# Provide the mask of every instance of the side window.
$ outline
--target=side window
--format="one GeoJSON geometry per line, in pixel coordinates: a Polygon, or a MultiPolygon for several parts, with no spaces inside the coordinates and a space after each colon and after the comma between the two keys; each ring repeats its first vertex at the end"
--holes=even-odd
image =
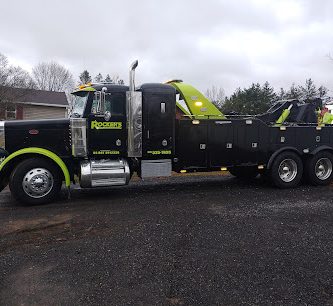
{"type": "Polygon", "coordinates": [[[11,120],[16,119],[16,106],[13,104],[8,104],[6,107],[6,120],[11,120]]]}
{"type": "MultiPolygon", "coordinates": [[[[123,95],[106,93],[105,98],[105,111],[110,111],[112,117],[114,115],[123,116],[125,112],[125,99],[123,95]]],[[[100,95],[97,91],[94,95],[91,108],[91,113],[94,114],[98,114],[99,107],[100,95]]]]}
{"type": "Polygon", "coordinates": [[[124,97],[122,95],[116,94],[107,94],[106,97],[105,108],[106,106],[106,111],[110,111],[111,112],[111,116],[116,115],[124,115],[125,101],[124,97]]]}

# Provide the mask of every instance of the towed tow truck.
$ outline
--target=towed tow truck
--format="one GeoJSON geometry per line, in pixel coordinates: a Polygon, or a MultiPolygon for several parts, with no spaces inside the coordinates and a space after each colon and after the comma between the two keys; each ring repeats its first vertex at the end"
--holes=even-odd
{"type": "Polygon", "coordinates": [[[55,199],[64,183],[70,195],[70,187],[72,183],[79,183],[82,188],[110,187],[128,184],[134,172],[142,179],[157,177],[171,176],[172,171],[181,172],[227,170],[237,177],[256,177],[259,173],[269,178],[278,188],[295,188],[304,177],[314,185],[328,185],[332,179],[333,149],[333,126],[324,121],[318,121],[319,100],[303,103],[297,100],[280,101],[264,114],[253,116],[229,116],[222,114],[218,108],[194,87],[179,80],[173,80],[166,83],[150,83],[135,87],[135,68],[139,65],[137,61],[131,64],[129,86],[100,83],[83,85],[73,92],[75,99],[70,117],[62,119],[21,121],[0,121],[0,190],[4,189],[8,184],[14,198],[20,202],[31,205],[47,203],[55,199]]]}

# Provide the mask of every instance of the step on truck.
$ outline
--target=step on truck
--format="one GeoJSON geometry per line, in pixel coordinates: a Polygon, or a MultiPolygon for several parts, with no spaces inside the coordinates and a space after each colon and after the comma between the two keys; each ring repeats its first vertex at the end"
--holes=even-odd
{"type": "Polygon", "coordinates": [[[279,101],[264,114],[253,116],[224,115],[208,99],[192,86],[184,83],[180,80],[174,80],[164,83],[150,83],[135,87],[134,76],[138,61],[131,64],[129,86],[104,83],[82,85],[73,92],[74,98],[72,110],[69,118],[49,120],[0,121],[0,187],[2,191],[8,184],[14,199],[26,204],[43,204],[55,199],[64,183],[70,193],[71,183],[80,184],[81,188],[91,188],[127,185],[135,172],[142,179],[157,177],[170,176],[172,172],[211,171],[227,170],[236,177],[245,178],[255,177],[259,174],[271,180],[274,185],[281,188],[292,188],[297,186],[303,177],[315,185],[328,185],[332,179],[333,147],[333,131],[330,117],[318,115],[318,108],[322,108],[320,99],[304,102],[296,100],[279,101]]]}

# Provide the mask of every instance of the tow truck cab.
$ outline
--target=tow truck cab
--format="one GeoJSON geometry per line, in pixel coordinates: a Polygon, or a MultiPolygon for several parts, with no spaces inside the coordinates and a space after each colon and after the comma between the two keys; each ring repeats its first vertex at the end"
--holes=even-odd
{"type": "Polygon", "coordinates": [[[174,154],[175,131],[175,90],[172,86],[163,84],[145,84],[132,93],[127,86],[103,84],[89,86],[88,89],[84,87],[79,91],[75,92],[75,96],[74,105],[71,117],[71,125],[76,128],[86,129],[86,144],[82,134],[82,143],[74,147],[74,154],[77,156],[83,156],[91,158],[120,157],[129,157],[156,158],[157,155],[170,157],[174,154]],[[142,97],[142,99],[136,99],[135,104],[131,106],[125,101],[131,99],[132,95],[142,97]],[[129,146],[134,144],[137,152],[128,152],[129,146]]]}

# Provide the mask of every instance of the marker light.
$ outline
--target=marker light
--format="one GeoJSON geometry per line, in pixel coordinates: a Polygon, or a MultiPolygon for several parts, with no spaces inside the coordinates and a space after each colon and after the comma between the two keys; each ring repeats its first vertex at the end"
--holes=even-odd
{"type": "Polygon", "coordinates": [[[181,170],[180,173],[186,173],[188,171],[186,170],[181,170]]]}
{"type": "Polygon", "coordinates": [[[198,120],[194,120],[193,119],[192,124],[199,124],[201,122],[198,120]]]}
{"type": "Polygon", "coordinates": [[[222,171],[227,171],[227,168],[226,167],[222,167],[221,170],[222,171]]]}
{"type": "Polygon", "coordinates": [[[195,101],[195,106],[201,107],[203,104],[201,101],[197,101],[196,103],[195,101]]]}

